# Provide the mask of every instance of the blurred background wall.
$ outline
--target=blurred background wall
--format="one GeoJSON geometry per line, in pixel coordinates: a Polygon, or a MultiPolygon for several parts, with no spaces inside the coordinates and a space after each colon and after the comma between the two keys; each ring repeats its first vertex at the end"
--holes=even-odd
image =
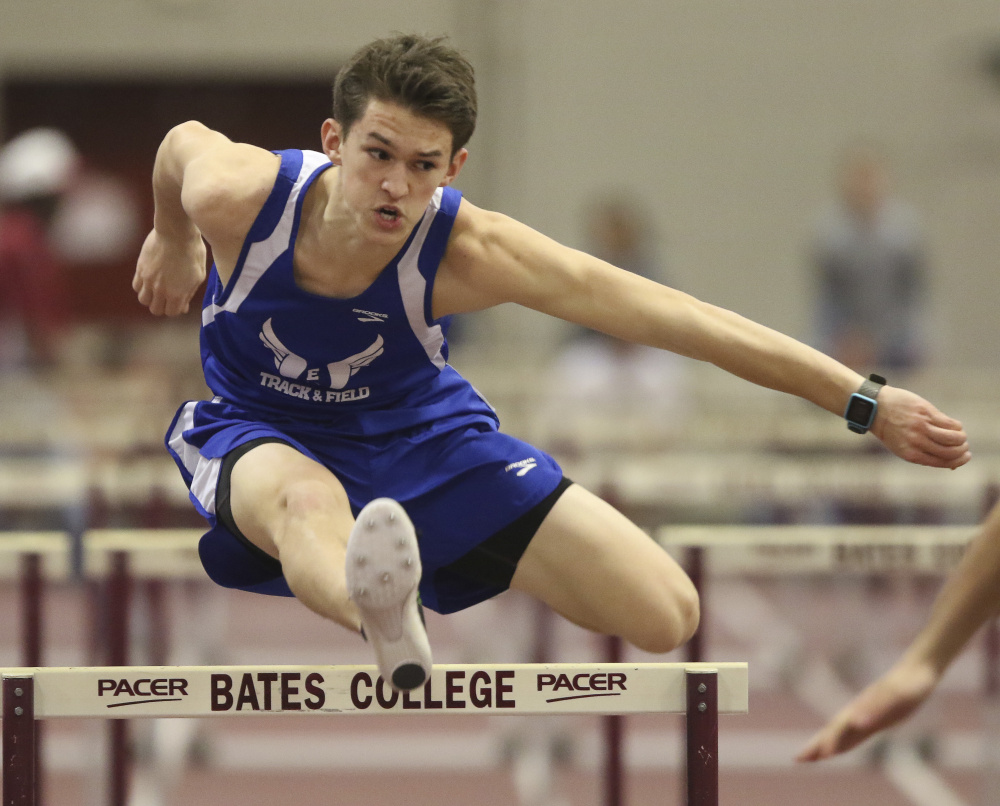
{"type": "MultiPolygon", "coordinates": [[[[634,193],[662,238],[672,285],[805,339],[809,335],[811,294],[806,252],[815,212],[832,191],[834,159],[844,143],[861,136],[881,141],[892,158],[897,187],[924,215],[932,262],[930,326],[938,365],[995,368],[1000,364],[1000,330],[993,311],[1000,287],[996,269],[1000,246],[1000,78],[986,68],[1000,45],[1000,5],[994,0],[833,0],[824,3],[648,0],[559,2],[552,0],[391,0],[369,3],[305,0],[76,0],[5,0],[0,36],[0,136],[43,121],[63,124],[111,168],[125,160],[148,216],[148,177],[157,138],[171,125],[189,116],[211,116],[229,134],[269,147],[316,147],[327,85],[341,60],[366,40],[398,30],[449,34],[477,65],[483,113],[460,186],[475,203],[502,210],[571,245],[584,245],[583,203],[609,187],[634,193]],[[248,93],[247,86],[312,87],[302,104],[307,128],[295,143],[268,139],[292,136],[286,109],[248,93]],[[113,85],[131,84],[135,102],[166,97],[136,125],[138,111],[116,121],[113,85]],[[242,83],[241,101],[225,102],[227,82],[242,83]],[[37,120],[40,98],[51,104],[52,121],[37,120]],[[80,102],[85,83],[94,101],[80,102]]],[[[469,331],[491,348],[541,356],[561,327],[530,312],[503,310],[479,316],[469,331]]],[[[103,275],[104,292],[130,306],[127,268],[103,275]]]]}

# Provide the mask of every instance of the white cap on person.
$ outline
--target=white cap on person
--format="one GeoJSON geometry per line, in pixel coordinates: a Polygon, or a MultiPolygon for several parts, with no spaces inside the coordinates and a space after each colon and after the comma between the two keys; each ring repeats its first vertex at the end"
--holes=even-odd
{"type": "Polygon", "coordinates": [[[71,140],[62,132],[53,128],[39,127],[30,129],[15,137],[0,148],[0,201],[17,202],[40,196],[57,194],[65,190],[77,168],[79,155],[71,140]]]}

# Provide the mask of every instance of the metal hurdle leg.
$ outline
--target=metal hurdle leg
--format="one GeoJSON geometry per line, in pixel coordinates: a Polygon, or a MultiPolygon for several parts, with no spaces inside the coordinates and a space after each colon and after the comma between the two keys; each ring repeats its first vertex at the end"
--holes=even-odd
{"type": "MultiPolygon", "coordinates": [[[[718,806],[718,672],[686,672],[687,699],[686,720],[686,750],[684,774],[685,802],[686,806],[718,806]]],[[[623,746],[624,740],[624,714],[609,714],[602,717],[606,749],[604,806],[621,806],[624,802],[623,746]]],[[[621,661],[621,639],[611,637],[607,642],[609,653],[608,662],[617,663],[621,661]]]]}
{"type": "MultiPolygon", "coordinates": [[[[1000,781],[1000,753],[996,748],[997,729],[1000,724],[1000,620],[994,618],[987,621],[983,633],[983,687],[984,703],[983,716],[985,724],[982,758],[981,802],[983,806],[995,806],[1000,803],[1000,793],[997,786],[1000,781]]],[[[1000,488],[995,484],[990,484],[985,491],[980,520],[985,519],[1000,499],[1000,488]]]]}
{"type": "Polygon", "coordinates": [[[687,694],[687,759],[686,770],[687,806],[718,806],[718,672],[687,672],[686,674],[687,694]]]}
{"type": "Polygon", "coordinates": [[[4,676],[2,683],[3,692],[2,729],[2,759],[3,779],[2,790],[3,806],[36,806],[38,793],[36,787],[37,739],[34,712],[34,679],[30,676],[4,676]]]}
{"type": "MultiPolygon", "coordinates": [[[[604,781],[604,806],[621,806],[624,802],[624,781],[622,752],[625,730],[624,716],[620,714],[610,714],[602,716],[602,725],[606,751],[605,756],[604,781]]],[[[607,636],[605,640],[606,652],[606,661],[610,663],[620,663],[622,658],[622,638],[615,636],[607,636]]]]}
{"type": "MultiPolygon", "coordinates": [[[[107,599],[106,604],[108,639],[108,665],[124,667],[128,665],[130,608],[132,587],[128,564],[128,556],[125,551],[113,552],[111,574],[107,583],[107,599]]],[[[127,806],[130,778],[129,721],[124,719],[109,720],[109,748],[110,760],[108,781],[109,791],[109,805],[114,806],[127,806]]]]}
{"type": "MultiPolygon", "coordinates": [[[[39,553],[28,553],[22,556],[21,565],[22,658],[23,665],[29,667],[38,667],[42,665],[42,655],[43,639],[42,634],[43,602],[42,559],[39,553]]],[[[42,766],[42,733],[41,724],[34,728],[35,790],[33,803],[41,803],[44,774],[42,766]]]]}
{"type": "Polygon", "coordinates": [[[26,553],[21,560],[21,588],[20,592],[22,617],[22,660],[24,665],[30,667],[41,666],[42,642],[41,628],[42,622],[42,576],[41,571],[42,557],[36,553],[26,553]]]}
{"type": "MultiPolygon", "coordinates": [[[[711,681],[699,681],[697,686],[706,688],[703,695],[695,689],[695,694],[703,697],[696,702],[692,700],[692,673],[688,673],[688,700],[685,789],[687,806],[718,803],[717,786],[717,721],[716,726],[715,746],[710,757],[716,761],[714,796],[705,793],[703,782],[693,783],[693,766],[700,764],[698,755],[702,749],[702,737],[692,732],[696,729],[702,730],[708,711],[702,712],[697,711],[698,704],[705,702],[707,708],[711,706],[704,696],[710,694],[708,686],[717,686],[716,676],[709,674],[711,681]],[[698,797],[710,799],[698,801],[698,797]]],[[[702,662],[704,658],[707,618],[704,547],[692,546],[687,549],[687,572],[699,595],[700,609],[700,624],[685,648],[686,661],[702,662]]],[[[712,693],[712,703],[717,701],[716,695],[712,693]]],[[[707,774],[711,778],[713,774],[709,770],[707,774]]]]}
{"type": "Polygon", "coordinates": [[[687,550],[686,572],[694,585],[699,596],[700,614],[700,620],[698,628],[685,646],[685,658],[691,662],[703,662],[705,654],[705,637],[708,622],[705,571],[704,548],[700,546],[690,546],[687,550]]]}

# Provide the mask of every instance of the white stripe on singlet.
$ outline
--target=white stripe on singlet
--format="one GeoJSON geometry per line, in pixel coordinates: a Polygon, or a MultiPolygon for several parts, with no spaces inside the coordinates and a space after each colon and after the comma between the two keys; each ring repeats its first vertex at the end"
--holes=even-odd
{"type": "Polygon", "coordinates": [[[249,249],[236,281],[225,302],[221,305],[213,303],[204,308],[202,314],[202,324],[207,325],[214,321],[216,314],[223,311],[236,312],[262,275],[284,251],[288,248],[295,216],[289,212],[294,209],[304,184],[313,171],[328,161],[325,155],[318,152],[304,151],[302,165],[288,197],[281,217],[275,229],[265,240],[253,243],[249,249]]]}
{"type": "Polygon", "coordinates": [[[442,353],[444,335],[440,325],[428,325],[424,313],[424,301],[427,283],[418,266],[419,255],[431,226],[440,208],[444,188],[438,188],[431,201],[416,234],[406,252],[400,260],[397,269],[401,293],[407,317],[412,330],[422,345],[429,359],[439,370],[445,368],[446,362],[442,353]]]}

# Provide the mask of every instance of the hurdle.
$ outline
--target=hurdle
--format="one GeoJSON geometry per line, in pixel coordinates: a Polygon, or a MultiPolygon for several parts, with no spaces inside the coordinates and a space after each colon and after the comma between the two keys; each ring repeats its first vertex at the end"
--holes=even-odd
{"type": "MultiPolygon", "coordinates": [[[[103,662],[122,670],[128,666],[128,622],[130,590],[134,581],[145,580],[202,578],[203,572],[197,554],[197,540],[201,534],[201,530],[183,529],[89,529],[82,535],[82,572],[85,579],[105,582],[112,606],[101,630],[106,643],[107,657],[103,662]]],[[[129,773],[125,734],[127,720],[119,719],[110,722],[109,785],[113,804],[125,803],[129,773]]],[[[622,778],[621,739],[619,727],[618,735],[606,735],[606,766],[605,777],[606,801],[609,806],[620,803],[622,778]]],[[[621,725],[621,712],[611,712],[604,716],[604,724],[608,729],[621,725]]],[[[18,542],[10,546],[11,553],[28,547],[18,542]]],[[[41,757],[36,759],[36,778],[41,779],[41,757]]],[[[610,662],[617,662],[620,658],[605,658],[610,662]]],[[[532,660],[546,661],[540,657],[532,660]]]]}
{"type": "Polygon", "coordinates": [[[947,573],[960,561],[966,547],[978,530],[978,525],[855,525],[768,524],[764,525],[663,525],[655,531],[654,540],[667,550],[691,548],[705,551],[707,564],[715,573],[782,575],[908,572],[939,574],[947,573]]]}
{"type": "Polygon", "coordinates": [[[839,502],[886,510],[903,508],[932,513],[937,522],[961,522],[981,515],[983,502],[1000,477],[1000,455],[984,455],[954,474],[901,461],[895,457],[876,454],[848,457],[802,457],[735,452],[701,452],[669,452],[655,456],[611,456],[559,457],[566,475],[591,490],[610,490],[625,512],[638,521],[658,525],[668,517],[677,520],[673,508],[682,507],[682,520],[690,521],[689,512],[709,513],[715,523],[746,524],[746,516],[762,503],[787,513],[791,520],[801,522],[810,519],[809,510],[818,502],[839,502]]]}
{"type": "MultiPolygon", "coordinates": [[[[900,575],[944,578],[960,563],[970,542],[980,533],[981,525],[819,525],[797,524],[773,525],[675,525],[662,525],[653,531],[654,540],[673,555],[683,555],[687,569],[700,594],[702,619],[697,635],[686,645],[684,658],[695,663],[703,658],[712,624],[710,576],[720,581],[741,577],[776,579],[822,577],[849,578],[892,577],[900,575]]],[[[1000,690],[1000,632],[997,619],[992,617],[985,626],[981,652],[983,691],[986,703],[995,711],[1000,690]]],[[[922,786],[948,788],[928,767],[903,755],[909,767],[901,774],[890,757],[885,773],[896,788],[901,788],[899,781],[915,776],[914,767],[920,767],[922,786]]],[[[989,779],[995,782],[998,768],[994,756],[984,756],[982,770],[986,792],[996,792],[989,779]]],[[[989,747],[995,734],[985,727],[984,742],[989,747]]],[[[987,512],[996,499],[990,494],[983,503],[987,512]]],[[[997,803],[993,794],[982,803],[997,803]]],[[[933,796],[923,802],[937,802],[933,796]]]]}
{"type": "Polygon", "coordinates": [[[200,718],[275,715],[443,715],[634,714],[665,713],[686,715],[687,750],[686,781],[688,806],[718,806],[718,715],[748,713],[748,664],[732,663],[652,663],[624,664],[576,663],[488,665],[456,664],[437,665],[423,689],[401,693],[386,685],[374,666],[263,666],[21,667],[1,669],[3,806],[33,806],[36,802],[36,733],[38,721],[59,718],[128,719],[174,717],[200,718]]]}
{"type": "Polygon", "coordinates": [[[968,544],[975,535],[978,527],[973,525],[811,525],[807,524],[763,525],[672,525],[659,526],[651,536],[663,548],[683,561],[701,597],[701,622],[698,632],[687,645],[686,660],[697,662],[703,659],[705,638],[710,620],[707,576],[804,576],[812,574],[832,575],[910,573],[945,575],[959,563],[968,544]]]}

